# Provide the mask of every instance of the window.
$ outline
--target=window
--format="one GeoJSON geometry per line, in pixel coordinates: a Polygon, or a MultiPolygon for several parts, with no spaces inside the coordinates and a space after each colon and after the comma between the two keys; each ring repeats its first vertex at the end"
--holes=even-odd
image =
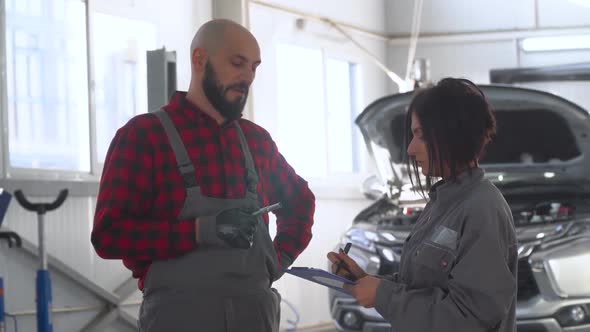
{"type": "Polygon", "coordinates": [[[6,0],[6,29],[7,105],[9,140],[9,163],[12,168],[23,168],[72,170],[86,172],[90,172],[90,159],[87,69],[85,3],[78,0],[6,0]]]}
{"type": "Polygon", "coordinates": [[[103,163],[108,148],[116,130],[122,126],[134,115],[147,112],[147,84],[146,51],[156,47],[156,29],[154,25],[144,22],[131,20],[100,13],[93,13],[93,41],[95,86],[97,153],[97,161],[103,163]]]}
{"type": "Polygon", "coordinates": [[[521,48],[526,52],[553,51],[566,50],[571,50],[590,49],[590,35],[570,35],[568,36],[554,36],[544,37],[526,38],[521,41],[521,48]]]}
{"type": "Polygon", "coordinates": [[[79,0],[5,0],[6,16],[5,36],[6,42],[8,146],[9,169],[35,169],[91,173],[92,160],[102,164],[111,140],[117,130],[133,116],[147,111],[147,84],[146,51],[156,47],[157,31],[153,24],[121,18],[97,12],[91,13],[93,25],[92,33],[94,86],[88,87],[88,44],[86,38],[86,3],[79,0]],[[90,123],[89,91],[94,91],[95,122],[90,123]],[[96,141],[91,136],[91,124],[96,130],[96,141]],[[95,149],[97,154],[92,159],[91,152],[95,149]]]}
{"type": "Polygon", "coordinates": [[[326,65],[327,131],[328,169],[330,173],[348,173],[361,171],[362,166],[359,151],[359,133],[354,121],[358,112],[356,105],[357,101],[356,90],[356,85],[358,77],[358,65],[349,63],[345,61],[330,59],[328,57],[326,65]]]}
{"type": "Polygon", "coordinates": [[[325,178],[332,175],[358,173],[365,170],[360,134],[354,120],[358,114],[360,65],[327,56],[323,50],[284,44],[279,44],[277,48],[278,113],[278,143],[282,152],[298,173],[305,177],[325,178]]]}

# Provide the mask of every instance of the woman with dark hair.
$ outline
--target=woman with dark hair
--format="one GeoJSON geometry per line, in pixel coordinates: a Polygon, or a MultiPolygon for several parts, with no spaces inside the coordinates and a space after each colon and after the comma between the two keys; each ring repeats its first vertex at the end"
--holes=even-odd
{"type": "Polygon", "coordinates": [[[423,192],[428,190],[428,202],[415,224],[404,245],[399,271],[387,279],[368,275],[344,252],[328,254],[334,272],[339,264],[338,274],[357,282],[354,286],[345,286],[362,306],[375,308],[392,326],[392,331],[516,331],[515,312],[516,308],[517,266],[516,240],[511,210],[498,189],[484,177],[484,171],[478,167],[478,161],[495,130],[495,118],[485,96],[475,84],[465,79],[444,78],[435,86],[419,91],[412,100],[406,116],[408,167],[414,170],[412,183],[423,192]],[[420,179],[420,170],[427,180],[425,187],[420,179]],[[434,185],[432,180],[441,178],[434,185]]]}

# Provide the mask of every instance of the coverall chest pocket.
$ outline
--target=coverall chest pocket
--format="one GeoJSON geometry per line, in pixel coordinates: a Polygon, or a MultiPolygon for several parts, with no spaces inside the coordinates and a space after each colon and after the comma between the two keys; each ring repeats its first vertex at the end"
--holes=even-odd
{"type": "Polygon", "coordinates": [[[414,274],[415,288],[438,286],[444,288],[446,288],[449,273],[455,261],[455,254],[449,249],[430,242],[423,242],[415,252],[413,262],[415,272],[414,274]]]}

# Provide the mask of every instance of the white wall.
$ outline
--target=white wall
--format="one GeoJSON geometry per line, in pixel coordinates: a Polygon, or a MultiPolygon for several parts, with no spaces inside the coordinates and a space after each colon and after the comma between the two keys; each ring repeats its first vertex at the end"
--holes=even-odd
{"type": "MultiPolygon", "coordinates": [[[[308,20],[304,30],[300,30],[295,27],[295,21],[297,17],[284,12],[255,4],[250,4],[250,27],[260,44],[262,55],[262,64],[258,69],[252,92],[254,121],[266,128],[274,138],[278,136],[276,48],[277,43],[287,43],[312,48],[324,48],[330,56],[362,64],[362,108],[387,93],[387,77],[366,55],[335,30],[322,23],[308,20]]],[[[310,185],[317,198],[313,237],[308,247],[293,265],[327,269],[327,254],[339,243],[340,237],[351,224],[354,217],[362,209],[370,204],[360,193],[361,178],[347,177],[342,182],[349,182],[343,186],[336,186],[318,181],[311,181],[310,185]]],[[[330,0],[326,1],[277,0],[268,2],[315,15],[328,17],[332,20],[348,23],[373,31],[384,31],[384,21],[383,10],[385,1],[330,0]]],[[[327,288],[312,283],[286,274],[275,285],[285,299],[294,305],[300,316],[299,327],[316,325],[330,321],[327,288]]],[[[386,58],[386,45],[384,41],[351,32],[354,38],[384,62],[386,58]]],[[[285,322],[296,318],[289,307],[282,303],[282,328],[291,326],[285,322]]],[[[310,132],[302,128],[302,135],[323,134],[310,132]]],[[[271,225],[271,233],[275,229],[271,225]]]]}
{"type": "MultiPolygon", "coordinates": [[[[535,16],[533,10],[534,0],[496,0],[492,1],[450,0],[443,1],[433,0],[424,0],[421,29],[422,33],[448,33],[482,31],[510,29],[522,29],[531,28],[534,24],[535,16]]],[[[387,16],[386,23],[388,32],[395,35],[406,35],[410,33],[414,6],[414,0],[393,0],[387,2],[387,16]]]]}
{"type": "MultiPolygon", "coordinates": [[[[277,66],[275,54],[277,43],[288,43],[311,48],[326,48],[330,50],[331,55],[346,58],[362,64],[365,105],[386,93],[385,85],[387,78],[369,59],[350,42],[335,30],[315,21],[308,20],[304,30],[300,30],[295,27],[295,21],[297,17],[274,9],[252,4],[250,14],[250,27],[261,47],[262,64],[258,69],[252,96],[254,103],[254,120],[266,128],[272,134],[277,133],[277,85],[276,70],[277,66]]],[[[379,16],[371,18],[370,13],[377,15],[382,14],[382,9],[372,8],[365,8],[360,4],[350,1],[348,6],[334,0],[320,2],[326,7],[333,9],[329,17],[334,19],[347,17],[346,13],[358,13],[358,17],[362,17],[370,22],[379,21],[379,16]]],[[[382,41],[356,35],[352,35],[361,43],[385,62],[386,44],[382,41]]],[[[324,14],[318,8],[311,5],[311,1],[306,1],[314,10],[302,8],[306,2],[300,2],[298,7],[289,7],[312,13],[324,14]]],[[[367,3],[375,3],[374,0],[367,3]]]]}
{"type": "Polygon", "coordinates": [[[200,25],[212,18],[212,5],[210,0],[170,0],[166,1],[154,0],[128,1],[112,0],[96,0],[92,2],[95,11],[106,14],[137,20],[149,22],[156,25],[158,33],[158,48],[165,46],[167,50],[176,51],[177,58],[178,88],[182,90],[187,90],[190,80],[190,52],[189,47],[193,37],[200,25]]]}
{"type": "MultiPolygon", "coordinates": [[[[296,28],[295,21],[297,17],[278,10],[254,4],[250,4],[250,26],[261,47],[262,64],[258,69],[256,79],[253,85],[252,99],[254,112],[253,120],[268,130],[274,138],[278,137],[277,63],[276,56],[276,47],[280,42],[309,48],[324,49],[330,57],[356,63],[361,65],[361,109],[387,93],[388,78],[375,64],[366,53],[360,50],[351,42],[334,29],[324,24],[308,19],[303,30],[296,28]]],[[[331,19],[341,21],[351,16],[363,18],[366,23],[357,26],[369,29],[376,30],[377,26],[375,22],[383,22],[380,18],[383,13],[384,1],[368,1],[373,6],[365,6],[365,2],[329,0],[321,2],[324,6],[316,6],[311,1],[303,2],[297,2],[299,6],[288,6],[295,9],[316,15],[325,15],[331,19]],[[381,7],[375,5],[380,2],[381,7]]],[[[382,62],[386,61],[387,44],[383,41],[350,32],[353,37],[373,54],[382,62]]],[[[347,188],[340,188],[340,193],[328,190],[318,182],[314,183],[318,189],[331,195],[339,195],[343,189],[347,197],[351,195],[358,195],[358,183],[363,178],[354,179],[347,188]]],[[[323,133],[306,132],[305,135],[323,135],[323,133]]],[[[380,31],[385,30],[382,25],[380,31]]],[[[287,4],[296,3],[287,1],[287,4]]]]}
{"type": "MultiPolygon", "coordinates": [[[[371,31],[384,32],[386,18],[383,11],[384,7],[389,0],[367,0],[363,1],[353,0],[325,0],[321,1],[313,0],[264,0],[263,2],[280,6],[318,16],[326,17],[332,20],[354,25],[371,31]]],[[[251,24],[257,23],[252,20],[251,24]]],[[[254,9],[258,6],[253,5],[254,9]]]]}
{"type": "MultiPolygon", "coordinates": [[[[472,80],[478,83],[485,83],[489,82],[489,70],[495,68],[505,68],[516,67],[517,59],[517,53],[515,49],[514,42],[510,41],[455,43],[448,44],[446,43],[436,43],[421,44],[419,40],[416,52],[416,57],[424,57],[430,60],[431,77],[435,81],[446,76],[464,77],[472,80]]],[[[389,65],[394,71],[405,74],[408,50],[408,45],[390,47],[388,55],[389,57],[389,65]]]]}
{"type": "Polygon", "coordinates": [[[588,1],[584,0],[538,0],[538,15],[539,27],[545,27],[549,28],[558,27],[569,27],[580,26],[587,27],[590,23],[590,5],[588,1]]]}

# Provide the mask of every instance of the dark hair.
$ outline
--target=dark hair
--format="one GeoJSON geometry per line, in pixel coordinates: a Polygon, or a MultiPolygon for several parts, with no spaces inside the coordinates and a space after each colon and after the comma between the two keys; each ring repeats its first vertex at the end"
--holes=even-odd
{"type": "MultiPolygon", "coordinates": [[[[444,170],[446,165],[450,169],[449,180],[455,180],[458,173],[472,162],[476,164],[491,136],[495,134],[496,128],[495,118],[491,108],[483,92],[472,82],[466,79],[444,78],[434,86],[418,91],[412,101],[406,114],[406,150],[412,139],[411,122],[412,114],[416,114],[422,128],[423,137],[428,151],[429,161],[429,173],[426,177],[426,188],[430,189],[432,182],[432,171],[436,161],[438,170],[444,170]]],[[[407,163],[411,182],[414,184],[411,168],[422,191],[423,189],[417,162],[408,156],[407,163]]]]}

